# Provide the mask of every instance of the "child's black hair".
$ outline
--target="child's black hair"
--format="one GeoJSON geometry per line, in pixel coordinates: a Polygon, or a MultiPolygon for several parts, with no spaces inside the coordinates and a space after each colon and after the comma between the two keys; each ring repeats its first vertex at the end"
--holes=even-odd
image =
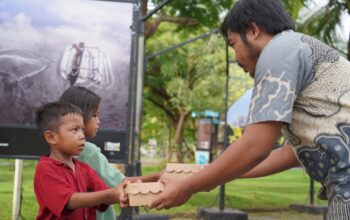
{"type": "Polygon", "coordinates": [[[73,105],[69,103],[61,102],[51,102],[53,103],[48,103],[42,106],[36,111],[35,120],[36,125],[39,131],[41,136],[43,137],[45,131],[48,130],[57,131],[60,125],[60,119],[64,116],[70,114],[77,114],[82,116],[82,112],[81,111],[78,107],[73,105]]]}
{"type": "Polygon", "coordinates": [[[101,98],[96,94],[90,90],[84,87],[76,86],[74,86],[69,88],[64,92],[60,98],[60,101],[67,102],[72,104],[78,107],[82,110],[83,117],[84,119],[84,123],[86,123],[96,112],[97,111],[101,101],[101,98]]]}

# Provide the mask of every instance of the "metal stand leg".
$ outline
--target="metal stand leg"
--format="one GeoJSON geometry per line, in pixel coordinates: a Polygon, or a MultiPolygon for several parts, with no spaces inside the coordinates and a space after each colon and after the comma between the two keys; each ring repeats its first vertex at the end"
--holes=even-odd
{"type": "Polygon", "coordinates": [[[12,219],[12,220],[16,220],[18,219],[21,207],[21,202],[22,184],[22,174],[23,164],[23,160],[17,159],[15,161],[15,170],[14,181],[13,200],[12,219]]]}

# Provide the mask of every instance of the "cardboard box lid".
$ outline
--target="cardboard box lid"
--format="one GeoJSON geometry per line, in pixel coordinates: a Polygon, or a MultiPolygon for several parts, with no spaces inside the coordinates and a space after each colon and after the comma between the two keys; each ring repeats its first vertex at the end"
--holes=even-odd
{"type": "Polygon", "coordinates": [[[126,190],[127,193],[133,195],[142,194],[157,193],[161,192],[164,190],[164,186],[162,183],[158,182],[149,182],[147,183],[131,183],[127,185],[126,190]]]}
{"type": "Polygon", "coordinates": [[[202,169],[204,167],[201,165],[195,164],[191,164],[173,163],[168,163],[166,167],[166,172],[171,173],[195,173],[202,169]]]}

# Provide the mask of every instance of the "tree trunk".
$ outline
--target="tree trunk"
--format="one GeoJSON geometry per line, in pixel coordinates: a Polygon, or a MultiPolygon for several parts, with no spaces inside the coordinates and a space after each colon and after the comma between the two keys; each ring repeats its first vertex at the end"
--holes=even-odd
{"type": "Polygon", "coordinates": [[[347,54],[347,58],[350,62],[350,33],[349,35],[348,43],[347,54]]]}
{"type": "Polygon", "coordinates": [[[184,140],[183,136],[185,120],[186,116],[186,112],[184,111],[180,111],[179,117],[176,128],[175,136],[174,141],[173,143],[177,150],[177,162],[182,162],[184,161],[182,149],[183,147],[183,140],[184,140]]]}
{"type": "Polygon", "coordinates": [[[168,123],[168,149],[167,153],[168,151],[167,157],[168,155],[168,161],[169,163],[172,159],[173,154],[172,143],[172,127],[173,127],[171,123],[168,123]]]}
{"type": "Polygon", "coordinates": [[[148,7],[148,0],[141,0],[141,16],[145,16],[147,13],[148,9],[147,5],[148,7]]]}

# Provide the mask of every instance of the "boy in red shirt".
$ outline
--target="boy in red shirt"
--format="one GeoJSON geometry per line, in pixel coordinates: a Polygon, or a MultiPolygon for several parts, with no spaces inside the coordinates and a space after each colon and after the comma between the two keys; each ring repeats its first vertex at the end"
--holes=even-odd
{"type": "Polygon", "coordinates": [[[86,164],[75,159],[74,156],[78,156],[84,148],[85,141],[84,130],[84,124],[81,110],[72,104],[60,102],[45,104],[37,111],[35,120],[40,133],[48,144],[52,152],[47,156],[41,157],[36,169],[34,180],[34,189],[37,200],[39,204],[39,212],[36,219],[54,219],[91,220],[96,219],[96,210],[103,211],[107,209],[109,204],[120,202],[122,207],[126,207],[128,202],[126,197],[123,192],[123,188],[126,183],[122,183],[111,189],[101,180],[95,171],[86,164]]]}

